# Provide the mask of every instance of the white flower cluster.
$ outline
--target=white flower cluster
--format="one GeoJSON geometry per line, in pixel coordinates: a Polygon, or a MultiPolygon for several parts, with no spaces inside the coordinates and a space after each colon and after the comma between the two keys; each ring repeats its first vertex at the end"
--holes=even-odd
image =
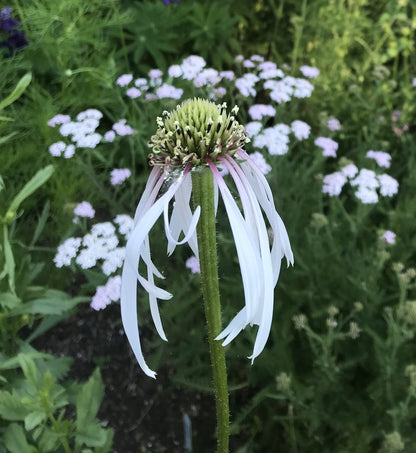
{"type": "MultiPolygon", "coordinates": [[[[125,254],[125,244],[133,228],[133,219],[127,215],[119,215],[111,222],[98,223],[92,226],[91,231],[83,237],[70,237],[59,246],[53,261],[58,268],[71,265],[72,260],[83,269],[89,269],[95,266],[99,266],[104,274],[108,276],[118,271],[123,265],[125,254]],[[120,235],[122,244],[120,247],[120,235]]],[[[106,285],[98,287],[91,304],[92,308],[97,309],[104,308],[109,302],[118,300],[120,296],[120,283],[116,276],[109,279],[106,285]]]]}
{"type": "Polygon", "coordinates": [[[88,148],[93,149],[101,142],[112,142],[117,135],[121,136],[134,134],[134,130],[126,124],[126,120],[123,119],[113,125],[112,130],[106,132],[103,136],[96,131],[103,115],[99,110],[93,109],[88,109],[78,114],[76,120],[72,121],[69,115],[58,114],[48,121],[48,125],[53,128],[60,124],[59,132],[62,137],[67,138],[72,142],[68,144],[63,141],[59,141],[49,146],[49,151],[52,156],[56,157],[73,158],[76,148],[88,148]]]}
{"type": "Polygon", "coordinates": [[[253,147],[260,150],[266,148],[270,155],[282,155],[287,153],[289,148],[289,134],[293,133],[296,139],[300,141],[309,137],[310,131],[310,126],[304,122],[298,120],[293,122],[292,122],[290,126],[282,123],[278,123],[271,127],[263,128],[263,124],[258,121],[252,121],[246,125],[246,131],[249,137],[251,138],[253,147]]]}
{"type": "Polygon", "coordinates": [[[341,169],[340,171],[329,174],[324,177],[322,191],[330,196],[339,196],[344,185],[349,182],[352,187],[356,188],[355,196],[365,204],[373,204],[378,202],[379,196],[391,197],[397,193],[399,184],[394,178],[386,174],[377,175],[374,171],[365,168],[360,170],[353,164],[349,164],[341,169]],[[380,193],[377,193],[377,188],[380,193]]]}

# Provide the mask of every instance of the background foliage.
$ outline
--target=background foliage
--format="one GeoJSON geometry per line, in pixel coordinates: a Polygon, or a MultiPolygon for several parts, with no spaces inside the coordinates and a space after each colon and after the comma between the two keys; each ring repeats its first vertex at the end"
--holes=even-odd
{"type": "MultiPolygon", "coordinates": [[[[415,62],[416,6],[414,0],[313,0],[273,0],[214,2],[184,0],[168,5],[156,0],[131,1],[15,0],[9,4],[29,44],[1,61],[0,110],[0,324],[2,348],[0,358],[0,452],[111,451],[113,432],[96,419],[104,391],[99,369],[81,385],[69,359],[35,350],[34,342],[74,316],[79,305],[90,301],[96,287],[106,281],[100,268],[84,271],[76,267],[57,269],[52,261],[58,245],[69,236],[86,234],[93,223],[110,221],[120,214],[132,215],[147,178],[147,142],[156,128],[155,117],[180,101],[163,98],[150,103],[129,99],[115,82],[122,73],[146,78],[149,70],[157,68],[164,72],[190,55],[199,55],[216,70],[241,70],[234,57],[258,54],[284,68],[287,74],[297,76],[302,64],[320,68],[311,98],[277,105],[275,122],[289,123],[299,119],[310,124],[312,137],[330,136],[339,143],[338,159],[324,159],[311,140],[291,143],[289,152],[281,157],[264,154],[273,171],[267,176],[290,236],[296,266],[283,270],[277,289],[272,334],[264,351],[252,367],[247,360],[256,330],[247,330],[227,348],[231,392],[232,429],[241,453],[266,451],[305,452],[411,452],[416,450],[416,369],[414,336],[416,328],[415,275],[416,228],[413,215],[416,211],[415,62]],[[365,155],[369,149],[386,151],[393,157],[389,173],[400,182],[398,195],[369,206],[358,201],[350,187],[334,198],[322,193],[323,175],[334,172],[351,160],[359,167],[370,167],[365,155]],[[136,133],[79,153],[74,159],[52,158],[47,148],[61,137],[46,122],[59,113],[75,116],[89,107],[103,111],[102,131],[124,117],[136,133]],[[78,225],[72,223],[74,206],[87,199],[97,211],[94,222],[83,219],[78,225]],[[130,168],[132,175],[122,187],[108,185],[108,175],[113,168],[130,168]],[[337,133],[328,132],[327,119],[335,116],[343,126],[337,133]],[[379,240],[385,229],[397,234],[394,246],[379,240]],[[391,119],[397,109],[401,118],[391,119]]],[[[208,356],[198,278],[184,267],[190,251],[179,249],[168,259],[163,241],[153,241],[158,264],[167,274],[166,284],[175,296],[174,302],[162,307],[162,317],[170,342],[164,345],[151,331],[148,317],[142,317],[146,353],[153,367],[169,370],[171,385],[191,392],[210,391],[208,356]]],[[[226,218],[218,217],[218,239],[224,319],[230,320],[241,301],[242,293],[235,253],[226,218]]],[[[230,84],[224,100],[240,105],[239,122],[249,121],[248,108],[254,103],[266,102],[265,92],[256,98],[244,97],[230,84]]],[[[209,91],[181,81],[184,97],[209,95],[209,91]]],[[[110,320],[114,330],[121,328],[118,318],[110,320]]]]}

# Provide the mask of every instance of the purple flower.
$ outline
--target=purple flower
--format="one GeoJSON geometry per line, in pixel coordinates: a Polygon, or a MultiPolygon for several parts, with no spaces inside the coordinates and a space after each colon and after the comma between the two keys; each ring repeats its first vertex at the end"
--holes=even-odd
{"type": "Polygon", "coordinates": [[[341,129],[341,125],[338,119],[331,117],[330,119],[329,117],[327,124],[328,128],[332,131],[337,131],[341,129]]]}
{"type": "Polygon", "coordinates": [[[47,124],[51,127],[54,127],[59,124],[63,124],[69,122],[71,119],[69,115],[58,114],[49,120],[47,124]]]}
{"type": "Polygon", "coordinates": [[[111,183],[114,187],[114,185],[118,185],[122,183],[128,178],[132,175],[129,169],[113,169],[111,173],[111,183]]]}
{"type": "Polygon", "coordinates": [[[61,156],[62,152],[66,149],[66,145],[64,142],[60,141],[59,142],[53,143],[53,144],[49,146],[49,151],[52,156],[57,157],[61,156]]]}
{"type": "Polygon", "coordinates": [[[133,99],[134,99],[140,96],[142,93],[139,89],[135,87],[131,87],[126,91],[126,95],[133,99]]]}
{"type": "Polygon", "coordinates": [[[313,67],[305,65],[305,66],[300,67],[300,70],[305,77],[312,78],[316,78],[319,74],[319,70],[315,67],[313,67]]]}
{"type": "Polygon", "coordinates": [[[336,196],[340,195],[342,188],[347,181],[346,176],[341,172],[334,172],[336,173],[329,174],[325,176],[323,182],[324,184],[322,190],[323,193],[327,193],[330,196],[336,196]]]}
{"type": "Polygon", "coordinates": [[[156,92],[156,96],[160,99],[168,98],[175,99],[180,99],[183,93],[183,91],[181,88],[177,88],[171,85],[165,83],[158,88],[157,88],[156,92]]]}
{"type": "Polygon", "coordinates": [[[253,98],[256,94],[256,89],[255,91],[254,87],[256,83],[259,79],[255,74],[248,73],[244,75],[243,76],[243,77],[237,79],[235,83],[236,88],[237,88],[244,97],[253,96],[253,98]]]}
{"type": "Polygon", "coordinates": [[[249,108],[248,112],[252,119],[255,120],[260,120],[265,116],[269,116],[274,117],[276,113],[276,111],[273,106],[269,105],[261,104],[254,104],[249,108]]]}
{"type": "Polygon", "coordinates": [[[179,3],[180,0],[160,0],[166,5],[167,5],[171,3],[171,2],[178,3],[179,3]]]}
{"type": "Polygon", "coordinates": [[[309,137],[311,128],[308,124],[304,122],[299,120],[295,120],[295,121],[291,123],[291,129],[296,138],[300,141],[309,137]]]}
{"type": "Polygon", "coordinates": [[[121,87],[123,87],[127,85],[132,81],[133,77],[131,74],[123,74],[116,80],[116,84],[120,86],[121,87]]]}
{"type": "Polygon", "coordinates": [[[126,124],[126,119],[122,119],[117,122],[118,123],[113,124],[112,128],[117,134],[121,136],[132,135],[134,134],[134,130],[130,126],[126,124]]]}
{"type": "Polygon", "coordinates": [[[11,17],[12,13],[11,7],[7,7],[0,10],[0,33],[5,33],[8,38],[4,41],[0,42],[0,47],[7,48],[9,52],[5,54],[5,57],[9,57],[13,55],[16,50],[24,47],[28,45],[28,41],[25,39],[24,32],[19,30],[20,22],[16,20],[11,17]]]}
{"type": "Polygon", "coordinates": [[[323,150],[322,155],[328,157],[335,157],[337,156],[336,152],[338,148],[338,143],[331,139],[326,137],[319,137],[314,141],[315,145],[322,148],[323,150]]]}
{"type": "Polygon", "coordinates": [[[266,175],[267,174],[271,171],[272,167],[267,163],[264,157],[260,152],[257,151],[249,155],[254,164],[255,164],[262,174],[266,175]]]}
{"type": "Polygon", "coordinates": [[[384,234],[380,237],[382,241],[383,241],[391,245],[395,243],[396,235],[395,233],[389,230],[386,230],[384,234]]]}
{"type": "Polygon", "coordinates": [[[74,210],[74,214],[80,217],[93,218],[95,215],[95,211],[92,206],[89,202],[83,201],[76,206],[74,210]]]}
{"type": "Polygon", "coordinates": [[[113,301],[118,301],[120,297],[121,279],[120,275],[110,278],[104,286],[100,286],[98,287],[90,305],[94,310],[100,310],[105,308],[109,304],[113,301]]]}
{"type": "Polygon", "coordinates": [[[108,131],[104,134],[104,139],[108,142],[113,142],[115,138],[116,135],[114,131],[112,130],[108,131]]]}
{"type": "Polygon", "coordinates": [[[263,127],[261,122],[257,121],[253,121],[246,124],[246,133],[247,133],[249,137],[253,137],[258,134],[262,128],[263,127]]]}
{"type": "Polygon", "coordinates": [[[375,151],[371,150],[367,152],[366,157],[374,159],[380,167],[382,167],[389,168],[390,166],[391,155],[385,152],[379,151],[375,151]]]}
{"type": "Polygon", "coordinates": [[[182,76],[183,72],[180,65],[173,65],[168,68],[168,74],[170,77],[177,78],[182,76]]]}
{"type": "Polygon", "coordinates": [[[341,169],[342,174],[349,178],[354,178],[358,172],[358,168],[353,164],[349,164],[347,165],[341,169]]]}
{"type": "Polygon", "coordinates": [[[399,185],[398,181],[396,180],[392,177],[386,174],[378,175],[378,179],[380,183],[380,194],[384,196],[392,197],[393,195],[397,194],[399,185]]]}
{"type": "Polygon", "coordinates": [[[202,70],[206,66],[206,62],[201,56],[191,55],[183,60],[181,67],[182,73],[182,77],[187,80],[193,80],[202,70]]]}
{"type": "Polygon", "coordinates": [[[193,256],[187,259],[185,264],[187,268],[189,268],[193,274],[198,273],[199,275],[200,271],[200,266],[198,258],[195,256],[193,256]]]}

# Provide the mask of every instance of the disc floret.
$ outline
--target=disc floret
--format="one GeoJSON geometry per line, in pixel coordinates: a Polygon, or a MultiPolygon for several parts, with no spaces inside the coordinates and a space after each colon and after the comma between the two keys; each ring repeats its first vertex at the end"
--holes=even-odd
{"type": "Polygon", "coordinates": [[[243,126],[234,118],[238,111],[237,105],[227,114],[227,103],[219,104],[198,98],[194,98],[185,101],[170,112],[164,111],[163,116],[157,118],[158,128],[155,135],[151,137],[149,144],[153,151],[149,155],[149,165],[158,165],[182,166],[190,162],[194,167],[203,164],[207,158],[215,162],[218,157],[223,157],[227,154],[232,156],[248,142],[250,141],[243,126]]]}

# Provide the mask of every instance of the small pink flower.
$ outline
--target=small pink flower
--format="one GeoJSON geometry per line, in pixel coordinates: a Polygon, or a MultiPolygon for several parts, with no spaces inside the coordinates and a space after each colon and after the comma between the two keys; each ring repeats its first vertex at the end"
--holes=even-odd
{"type": "Polygon", "coordinates": [[[330,157],[335,157],[337,156],[336,152],[338,148],[338,143],[331,139],[327,137],[319,137],[314,141],[315,145],[322,148],[323,149],[322,154],[323,156],[330,157]]]}
{"type": "Polygon", "coordinates": [[[111,183],[114,187],[114,185],[118,185],[122,183],[128,178],[132,175],[129,169],[113,169],[111,173],[111,183]]]}
{"type": "Polygon", "coordinates": [[[200,271],[200,266],[198,258],[195,256],[191,256],[193,257],[188,258],[186,262],[186,267],[190,269],[193,274],[198,273],[199,275],[200,271]]]}
{"type": "Polygon", "coordinates": [[[80,217],[82,217],[93,218],[95,215],[95,211],[92,206],[89,202],[83,201],[76,206],[74,210],[74,214],[80,217]]]}
{"type": "Polygon", "coordinates": [[[396,235],[395,233],[389,230],[388,230],[381,236],[381,240],[389,244],[393,244],[395,243],[396,235]]]}
{"type": "Polygon", "coordinates": [[[306,66],[307,65],[300,67],[300,70],[305,77],[312,78],[316,78],[319,74],[320,73],[318,69],[316,67],[306,66]]]}
{"type": "Polygon", "coordinates": [[[127,85],[132,81],[133,77],[131,74],[123,74],[116,80],[116,84],[120,86],[121,87],[123,87],[127,85]]]}

